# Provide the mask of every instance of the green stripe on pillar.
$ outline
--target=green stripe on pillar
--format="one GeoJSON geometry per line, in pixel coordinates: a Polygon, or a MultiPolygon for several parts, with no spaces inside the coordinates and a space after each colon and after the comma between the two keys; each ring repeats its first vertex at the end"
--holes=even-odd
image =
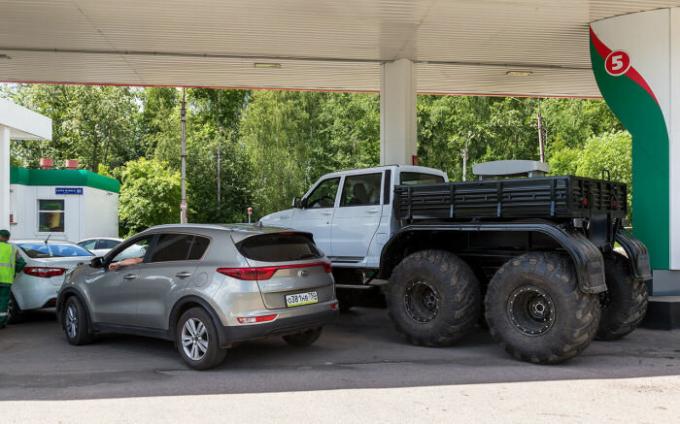
{"type": "Polygon", "coordinates": [[[642,87],[626,76],[611,76],[605,71],[604,60],[598,53],[591,41],[590,50],[592,67],[599,88],[609,107],[631,134],[633,141],[632,151],[633,161],[633,222],[635,235],[647,245],[650,253],[651,264],[654,269],[669,269],[669,141],[665,120],[658,104],[642,87]]]}

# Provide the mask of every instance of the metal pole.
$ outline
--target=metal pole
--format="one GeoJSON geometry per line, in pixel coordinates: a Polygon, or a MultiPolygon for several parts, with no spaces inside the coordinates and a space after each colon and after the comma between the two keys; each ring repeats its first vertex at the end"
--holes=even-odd
{"type": "Polygon", "coordinates": [[[540,107],[541,103],[540,104],[540,99],[538,99],[537,118],[538,139],[539,143],[539,154],[540,162],[545,162],[545,148],[544,131],[543,127],[542,116],[540,107]]]}
{"type": "Polygon", "coordinates": [[[180,223],[184,224],[188,223],[188,217],[187,210],[188,208],[186,196],[186,118],[186,93],[184,88],[182,88],[182,97],[180,114],[181,120],[181,191],[180,214],[180,223]]]}
{"type": "Polygon", "coordinates": [[[216,180],[217,186],[217,202],[218,216],[221,208],[221,146],[219,143],[217,146],[217,163],[216,176],[217,182],[216,180]]]}
{"type": "Polygon", "coordinates": [[[462,157],[462,179],[463,181],[467,181],[467,174],[468,152],[468,142],[467,139],[461,153],[462,157]]]}

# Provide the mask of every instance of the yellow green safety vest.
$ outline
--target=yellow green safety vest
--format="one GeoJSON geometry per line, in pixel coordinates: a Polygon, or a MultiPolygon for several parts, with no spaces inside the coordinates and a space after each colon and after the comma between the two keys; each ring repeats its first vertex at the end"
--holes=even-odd
{"type": "Polygon", "coordinates": [[[16,252],[14,246],[8,243],[0,242],[0,283],[11,284],[13,283],[15,275],[16,257],[16,252]]]}

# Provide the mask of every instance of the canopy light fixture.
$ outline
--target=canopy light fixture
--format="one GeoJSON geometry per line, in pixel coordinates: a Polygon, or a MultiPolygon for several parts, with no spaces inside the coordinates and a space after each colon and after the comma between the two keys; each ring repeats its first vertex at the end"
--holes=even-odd
{"type": "Polygon", "coordinates": [[[12,58],[9,55],[0,53],[0,60],[8,60],[12,58]]]}
{"type": "Polygon", "coordinates": [[[531,71],[508,71],[507,70],[506,75],[514,77],[527,77],[533,74],[533,72],[531,71]]]}
{"type": "Polygon", "coordinates": [[[259,62],[255,62],[254,65],[255,68],[270,69],[277,69],[282,67],[281,63],[271,63],[259,62]]]}

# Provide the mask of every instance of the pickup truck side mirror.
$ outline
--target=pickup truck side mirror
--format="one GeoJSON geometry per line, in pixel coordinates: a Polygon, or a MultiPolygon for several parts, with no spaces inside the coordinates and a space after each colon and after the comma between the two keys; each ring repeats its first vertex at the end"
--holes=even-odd
{"type": "Polygon", "coordinates": [[[306,205],[306,199],[302,199],[297,197],[294,197],[292,203],[292,207],[295,208],[299,208],[301,209],[305,207],[306,205]]]}
{"type": "Polygon", "coordinates": [[[96,257],[91,260],[90,262],[90,266],[94,268],[100,268],[104,266],[104,258],[100,256],[101,257],[96,257]]]}

